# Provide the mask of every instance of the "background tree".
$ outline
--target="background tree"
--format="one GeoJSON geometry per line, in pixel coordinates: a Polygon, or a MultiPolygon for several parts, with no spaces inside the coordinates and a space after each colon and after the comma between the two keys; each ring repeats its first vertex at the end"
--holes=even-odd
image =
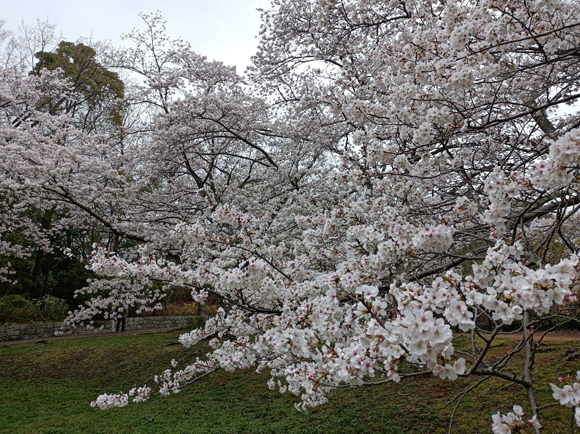
{"type": "Polygon", "coordinates": [[[96,50],[82,43],[75,44],[71,42],[61,41],[53,52],[40,51],[35,54],[37,60],[33,70],[35,74],[40,74],[43,69],[53,70],[60,68],[63,77],[72,83],[72,90],[83,96],[83,99],[71,101],[72,100],[47,101],[47,109],[50,113],[63,110],[79,121],[83,130],[91,132],[110,124],[117,127],[122,127],[122,101],[124,97],[124,84],[119,78],[117,74],[104,68],[96,59],[96,50]],[[66,101],[67,105],[63,106],[66,101]]]}
{"type": "Polygon", "coordinates": [[[1,53],[0,58],[4,67],[18,67],[31,70],[37,62],[36,55],[37,52],[49,52],[55,49],[61,37],[56,31],[56,25],[49,22],[48,18],[44,19],[38,18],[34,24],[28,24],[22,21],[16,30],[8,30],[4,19],[3,27],[5,29],[0,40],[1,53]]]}
{"type": "MultiPolygon", "coordinates": [[[[56,129],[45,129],[42,119],[43,113],[65,121],[64,125],[73,125],[69,135],[65,133],[56,139],[57,147],[70,148],[72,142],[84,141],[87,135],[101,134],[100,142],[109,141],[117,154],[122,148],[122,102],[124,85],[117,75],[105,69],[97,61],[94,49],[85,45],[69,43],[62,41],[54,52],[36,52],[37,61],[33,73],[41,78],[36,84],[39,92],[32,99],[25,92],[14,99],[14,95],[6,96],[3,106],[6,110],[5,133],[12,129],[14,133],[23,127],[35,129],[42,141],[49,142],[56,129]],[[41,75],[48,71],[55,71],[56,75],[43,81],[41,75]]],[[[5,285],[3,292],[15,292],[28,294],[33,297],[39,297],[47,293],[57,295],[72,303],[75,290],[85,285],[87,277],[93,275],[85,269],[82,259],[88,257],[93,242],[100,241],[108,243],[115,237],[114,247],[118,248],[122,240],[117,235],[109,233],[103,226],[88,220],[86,214],[78,218],[78,208],[74,208],[76,216],[61,198],[55,198],[51,191],[35,192],[26,188],[17,193],[13,188],[7,188],[5,199],[7,203],[4,218],[11,221],[3,238],[13,246],[20,245],[20,251],[27,252],[27,257],[13,258],[11,262],[13,280],[17,281],[16,285],[5,285]],[[72,252],[73,256],[64,255],[63,251],[72,252]],[[27,223],[14,226],[15,221],[27,223]]],[[[42,175],[55,178],[57,173],[53,167],[42,175]]],[[[12,68],[5,71],[5,76],[12,73],[16,76],[23,74],[12,68]]],[[[7,142],[19,142],[13,137],[9,136],[7,142]]]]}

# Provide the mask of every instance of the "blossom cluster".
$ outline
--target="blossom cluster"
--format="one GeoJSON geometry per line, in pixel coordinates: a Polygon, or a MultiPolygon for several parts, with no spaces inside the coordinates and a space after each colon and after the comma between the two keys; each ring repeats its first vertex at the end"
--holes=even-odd
{"type": "Polygon", "coordinates": [[[416,247],[423,250],[439,253],[447,251],[451,246],[453,242],[453,229],[447,226],[443,225],[431,226],[433,225],[427,225],[419,231],[413,238],[413,242],[416,247]]]}
{"type": "Polygon", "coordinates": [[[503,415],[498,412],[492,416],[492,430],[494,434],[511,434],[512,432],[517,433],[524,433],[526,427],[537,428],[538,430],[541,426],[535,414],[531,419],[525,419],[522,407],[518,405],[513,405],[513,411],[503,415]]]}
{"type": "Polygon", "coordinates": [[[550,189],[560,188],[570,183],[575,178],[580,160],[580,129],[577,128],[569,131],[550,145],[550,152],[547,158],[539,161],[533,166],[531,176],[532,181],[541,188],[550,189]]]}
{"type": "Polygon", "coordinates": [[[569,407],[574,407],[574,415],[576,423],[580,428],[580,371],[577,371],[575,378],[575,382],[570,375],[566,378],[560,378],[561,382],[570,384],[566,384],[561,388],[551,383],[551,387],[553,391],[553,398],[558,401],[562,406],[569,407]]]}
{"type": "Polygon", "coordinates": [[[91,407],[98,407],[102,410],[119,407],[124,407],[128,405],[129,401],[128,395],[124,393],[118,394],[105,394],[101,395],[95,400],[90,403],[91,407]]]}

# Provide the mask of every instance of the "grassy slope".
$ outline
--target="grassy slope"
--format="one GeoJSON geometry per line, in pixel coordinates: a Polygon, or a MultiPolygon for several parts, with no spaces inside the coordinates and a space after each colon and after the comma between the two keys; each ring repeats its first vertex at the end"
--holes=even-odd
{"type": "MultiPolygon", "coordinates": [[[[204,347],[187,349],[175,344],[177,335],[141,335],[87,339],[54,341],[43,344],[0,347],[0,433],[249,433],[362,433],[367,432],[390,433],[446,433],[451,408],[442,408],[449,399],[474,380],[452,382],[423,378],[399,384],[340,390],[333,394],[328,404],[306,413],[297,412],[294,408],[295,397],[268,390],[265,383],[270,376],[247,371],[220,373],[185,388],[182,393],[163,398],[156,396],[144,403],[107,411],[92,408],[88,405],[98,394],[126,391],[134,385],[152,383],[151,377],[167,368],[171,359],[186,361],[204,353],[204,347]]],[[[506,413],[515,402],[526,408],[524,391],[515,386],[500,388],[505,384],[491,379],[466,398],[458,411],[453,433],[490,433],[490,414],[500,410],[506,413]]],[[[562,342],[544,346],[536,363],[543,377],[538,377],[540,404],[552,403],[550,385],[559,375],[580,369],[578,359],[562,362],[565,352],[578,347],[577,342],[562,342]]],[[[546,427],[546,433],[569,432],[569,412],[558,406],[546,413],[550,420],[546,427]]],[[[498,354],[511,344],[507,342],[496,350],[498,354]]]]}

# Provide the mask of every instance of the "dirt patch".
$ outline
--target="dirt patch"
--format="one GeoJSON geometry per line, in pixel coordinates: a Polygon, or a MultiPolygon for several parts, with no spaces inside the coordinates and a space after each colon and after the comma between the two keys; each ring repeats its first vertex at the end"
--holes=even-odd
{"type": "MultiPolygon", "coordinates": [[[[572,330],[563,332],[551,333],[543,337],[542,342],[557,342],[576,341],[580,340],[580,330],[572,330]]],[[[498,339],[521,340],[523,336],[521,332],[520,333],[508,334],[502,334],[495,337],[498,339]]],[[[543,332],[538,331],[534,333],[534,340],[536,341],[542,338],[543,332]]],[[[491,335],[482,335],[487,338],[491,335]]]]}

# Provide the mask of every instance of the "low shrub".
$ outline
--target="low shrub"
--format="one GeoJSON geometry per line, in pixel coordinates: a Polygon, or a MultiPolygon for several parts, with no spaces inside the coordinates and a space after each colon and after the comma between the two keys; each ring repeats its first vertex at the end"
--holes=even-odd
{"type": "Polygon", "coordinates": [[[186,316],[197,315],[199,310],[199,305],[195,302],[191,302],[187,303],[173,303],[165,306],[163,310],[159,312],[161,315],[172,316],[186,316]]]}
{"type": "Polygon", "coordinates": [[[0,324],[24,323],[35,322],[37,321],[40,314],[40,309],[22,295],[9,295],[0,299],[0,324]]]}
{"type": "Polygon", "coordinates": [[[215,316],[220,306],[219,304],[206,304],[204,307],[205,313],[209,316],[215,316]]]}
{"type": "Polygon", "coordinates": [[[67,314],[68,306],[64,300],[48,295],[36,300],[29,300],[21,295],[9,295],[0,299],[0,324],[21,324],[39,322],[56,322],[63,321],[67,314]]]}
{"type": "Polygon", "coordinates": [[[40,311],[40,316],[39,320],[43,321],[52,322],[58,322],[63,321],[66,317],[69,309],[65,300],[49,295],[47,295],[39,299],[34,300],[34,304],[40,311]]]}

